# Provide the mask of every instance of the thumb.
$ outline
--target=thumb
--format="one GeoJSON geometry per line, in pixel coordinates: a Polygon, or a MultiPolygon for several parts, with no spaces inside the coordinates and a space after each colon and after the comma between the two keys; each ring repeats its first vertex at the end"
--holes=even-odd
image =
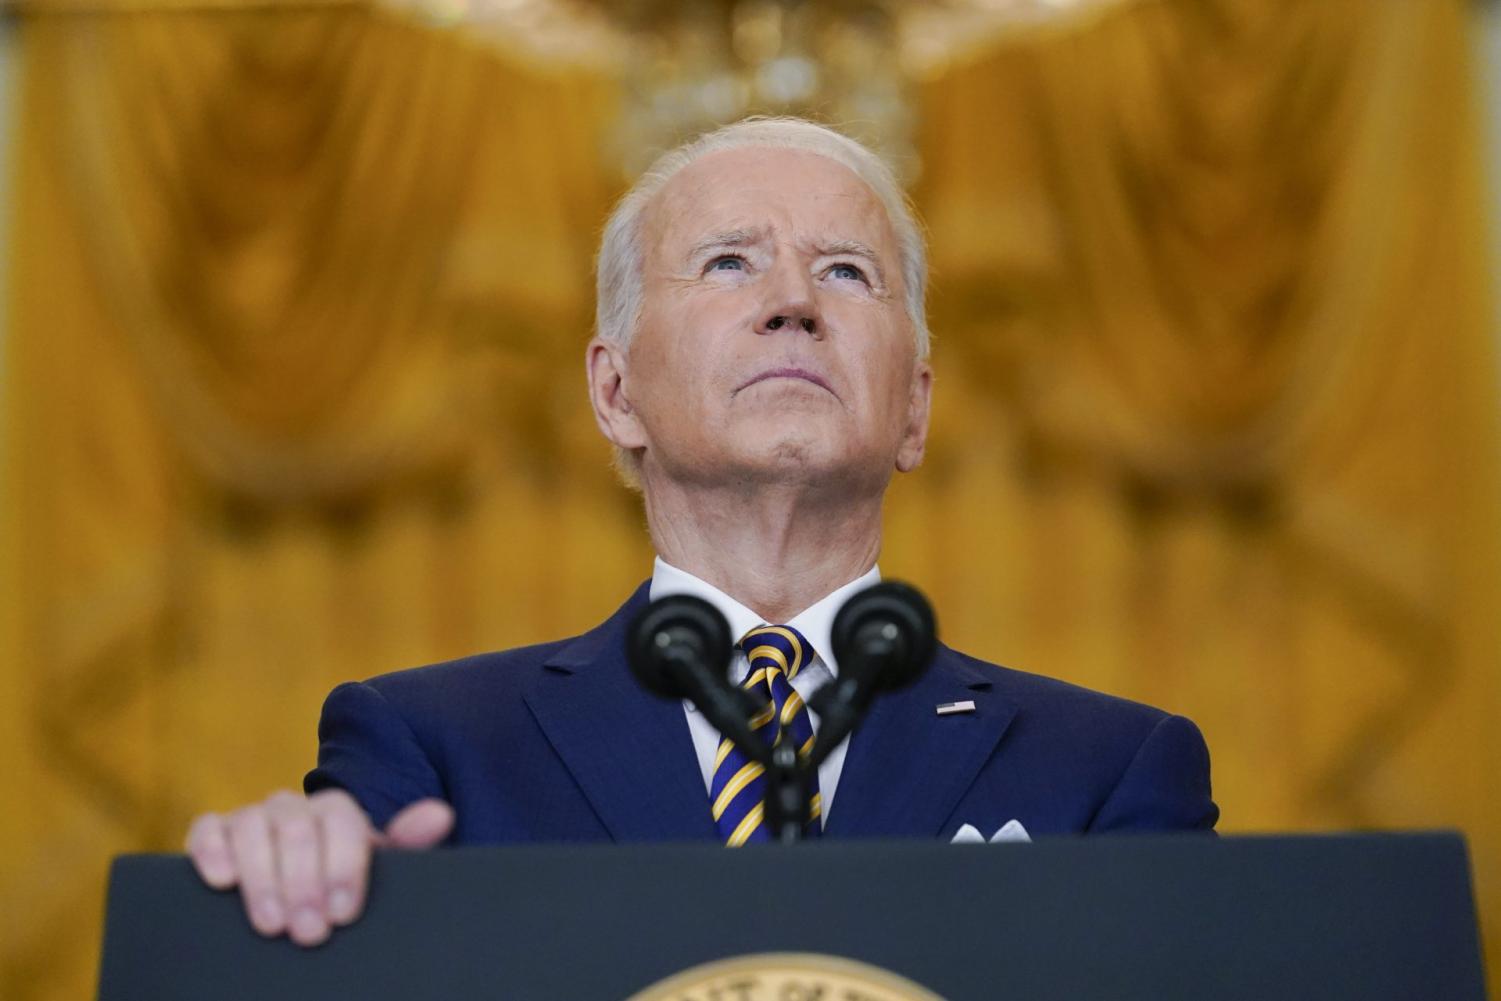
{"type": "Polygon", "coordinates": [[[435,798],[428,798],[413,803],[402,809],[389,822],[380,840],[385,846],[407,849],[426,849],[435,846],[445,838],[453,827],[455,819],[454,811],[447,803],[435,798]]]}

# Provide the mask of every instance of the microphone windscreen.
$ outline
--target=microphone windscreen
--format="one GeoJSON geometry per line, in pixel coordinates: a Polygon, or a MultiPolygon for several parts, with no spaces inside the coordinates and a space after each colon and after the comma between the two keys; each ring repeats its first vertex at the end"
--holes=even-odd
{"type": "Polygon", "coordinates": [[[672,595],[652,602],[632,620],[627,632],[626,649],[628,662],[639,682],[650,691],[665,697],[699,699],[703,696],[689,681],[686,665],[695,663],[706,665],[712,670],[727,669],[733,652],[733,645],[728,624],[722,614],[707,601],[688,595],[672,595]]]}
{"type": "Polygon", "coordinates": [[[868,663],[879,667],[879,675],[866,679],[876,691],[898,688],[914,681],[927,668],[936,648],[936,621],[931,605],[915,587],[890,579],[852,595],[836,615],[831,633],[831,644],[842,671],[847,663],[852,669],[868,663]]]}

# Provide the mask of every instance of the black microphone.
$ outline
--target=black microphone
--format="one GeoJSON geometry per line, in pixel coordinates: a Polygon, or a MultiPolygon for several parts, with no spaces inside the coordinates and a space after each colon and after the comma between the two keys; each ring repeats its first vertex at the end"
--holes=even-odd
{"type": "Polygon", "coordinates": [[[734,648],[725,617],[706,600],[687,595],[673,595],[653,601],[629,624],[627,638],[627,660],[638,681],[648,690],[665,698],[690,700],[723,736],[730,738],[748,756],[766,763],[771,750],[749,725],[749,719],[765,707],[754,696],[729,682],[727,674],[734,648]]]}
{"type": "Polygon", "coordinates": [[[836,614],[831,633],[831,645],[842,676],[857,674],[871,693],[900,688],[916,680],[929,664],[936,646],[936,621],[930,604],[916,588],[898,581],[884,581],[853,595],[836,614]]]}
{"type": "Polygon", "coordinates": [[[930,604],[915,587],[896,581],[884,581],[851,596],[836,614],[831,633],[832,653],[839,666],[838,678],[815,692],[809,704],[820,716],[820,728],[810,757],[812,766],[822,761],[854,728],[877,693],[904,687],[917,679],[929,665],[936,647],[936,620],[930,604]]]}

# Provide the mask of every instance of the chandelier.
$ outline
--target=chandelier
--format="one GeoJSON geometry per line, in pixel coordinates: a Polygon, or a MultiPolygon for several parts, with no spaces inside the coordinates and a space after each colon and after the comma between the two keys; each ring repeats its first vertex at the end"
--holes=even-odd
{"type": "Polygon", "coordinates": [[[1069,24],[1124,0],[709,0],[385,0],[438,24],[461,27],[527,58],[550,64],[576,64],[612,74],[623,83],[626,99],[612,139],[612,154],[627,178],[644,170],[655,154],[702,130],[751,114],[795,114],[830,123],[882,151],[908,182],[922,169],[913,145],[912,85],[1009,32],[1069,24]]]}

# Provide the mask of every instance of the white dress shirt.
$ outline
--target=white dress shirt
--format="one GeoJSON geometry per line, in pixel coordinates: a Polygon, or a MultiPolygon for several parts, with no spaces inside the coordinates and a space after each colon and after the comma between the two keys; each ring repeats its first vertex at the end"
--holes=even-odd
{"type": "MultiPolygon", "coordinates": [[[[655,562],[649,594],[652,601],[668,595],[687,594],[706,600],[725,616],[736,644],[750,630],[764,624],[788,625],[804,635],[815,654],[789,684],[807,703],[814,691],[836,678],[839,668],[833,657],[830,638],[834,618],[847,598],[881,580],[878,566],[837,589],[802,612],[781,623],[767,623],[764,618],[710,584],[657,558],[655,562]]],[[[722,738],[718,730],[688,701],[684,701],[685,713],[707,792],[712,785],[715,756],[722,738]]],[[[846,737],[819,766],[818,773],[822,819],[826,819],[831,809],[849,742],[846,737]]],[[[729,670],[731,683],[740,685],[749,673],[749,658],[737,647],[729,670]]],[[[815,735],[819,727],[819,716],[809,708],[810,718],[815,735]]]]}

